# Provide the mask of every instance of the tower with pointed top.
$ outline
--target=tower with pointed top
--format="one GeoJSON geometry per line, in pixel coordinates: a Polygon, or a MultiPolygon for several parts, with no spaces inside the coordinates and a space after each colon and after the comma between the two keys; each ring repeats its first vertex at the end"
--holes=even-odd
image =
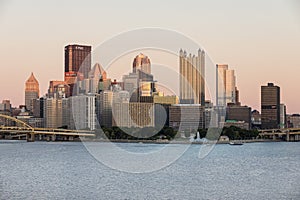
{"type": "Polygon", "coordinates": [[[27,109],[27,110],[32,111],[33,103],[33,99],[38,99],[39,97],[39,83],[35,77],[33,73],[32,72],[30,76],[27,80],[25,84],[25,105],[27,109]]]}
{"type": "Polygon", "coordinates": [[[181,49],[179,53],[180,79],[180,103],[183,104],[198,104],[205,105],[205,51],[200,49],[198,51],[198,55],[196,56],[191,54],[187,55],[187,52],[181,49]]]}

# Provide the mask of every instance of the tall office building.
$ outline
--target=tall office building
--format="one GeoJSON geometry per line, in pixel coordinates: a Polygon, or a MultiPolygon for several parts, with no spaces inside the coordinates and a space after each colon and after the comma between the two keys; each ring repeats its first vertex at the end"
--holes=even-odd
{"type": "Polygon", "coordinates": [[[43,112],[45,123],[45,127],[48,128],[57,128],[62,126],[62,111],[63,113],[62,104],[62,99],[50,98],[46,98],[48,99],[44,99],[43,104],[43,112]]]}
{"type": "Polygon", "coordinates": [[[38,99],[39,97],[39,83],[35,77],[33,73],[31,73],[31,75],[28,79],[25,84],[25,105],[27,110],[31,111],[32,109],[32,100],[34,99],[38,99]]]}
{"type": "Polygon", "coordinates": [[[227,64],[217,64],[216,67],[216,75],[217,75],[216,79],[217,83],[216,84],[217,106],[227,106],[227,104],[234,104],[238,103],[239,97],[238,98],[239,93],[236,86],[236,79],[234,71],[229,69],[227,64]]]}
{"type": "Polygon", "coordinates": [[[48,92],[47,97],[50,98],[67,98],[71,95],[70,92],[70,86],[63,81],[50,81],[49,84],[48,92]]]}
{"type": "Polygon", "coordinates": [[[93,94],[89,94],[87,95],[83,95],[73,96],[69,98],[70,116],[70,125],[71,129],[75,129],[79,130],[84,129],[88,129],[92,130],[96,129],[97,116],[96,115],[96,96],[93,94]]]}
{"type": "Polygon", "coordinates": [[[266,86],[261,86],[261,113],[262,129],[266,129],[279,128],[280,122],[280,87],[276,86],[272,83],[268,83],[268,85],[266,86]]]}
{"type": "Polygon", "coordinates": [[[150,74],[151,74],[151,66],[150,59],[146,56],[143,54],[141,53],[135,57],[133,63],[133,73],[137,73],[137,70],[140,70],[145,73],[150,74]]]}
{"type": "Polygon", "coordinates": [[[188,57],[186,51],[180,50],[179,54],[180,70],[180,100],[181,104],[200,104],[204,106],[205,104],[205,54],[204,50],[199,49],[198,51],[198,55],[197,56],[189,54],[189,56],[188,57]]]}
{"type": "Polygon", "coordinates": [[[97,100],[99,103],[99,114],[97,111],[97,116],[100,126],[109,127],[113,126],[112,125],[112,113],[113,95],[113,91],[107,90],[103,91],[102,90],[98,96],[97,94],[97,100]]]}
{"type": "Polygon", "coordinates": [[[140,98],[143,97],[152,97],[152,96],[156,90],[155,87],[155,81],[153,80],[153,76],[151,73],[151,68],[150,59],[146,56],[142,54],[139,54],[139,55],[135,57],[133,64],[133,72],[123,76],[124,90],[128,91],[130,95],[130,102],[139,102],[144,100],[146,98],[140,98]]]}
{"type": "MultiPolygon", "coordinates": [[[[91,68],[91,51],[92,47],[91,46],[79,45],[75,44],[73,45],[69,45],[65,46],[65,82],[71,85],[75,83],[77,77],[80,77],[81,79],[88,78],[88,74],[91,68]]],[[[72,90],[72,86],[71,89],[72,90]]],[[[72,95],[72,91],[71,92],[72,95]]]]}

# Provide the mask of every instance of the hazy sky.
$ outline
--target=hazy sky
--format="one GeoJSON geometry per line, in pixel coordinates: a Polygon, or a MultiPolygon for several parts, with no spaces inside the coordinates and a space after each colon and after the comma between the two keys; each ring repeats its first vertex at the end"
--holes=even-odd
{"type": "MultiPolygon", "coordinates": [[[[128,30],[145,27],[159,27],[178,31],[194,40],[203,47],[215,63],[226,63],[236,71],[238,87],[240,91],[240,98],[242,103],[256,109],[260,109],[260,86],[272,82],[281,87],[282,102],[286,104],[289,113],[300,113],[299,99],[300,95],[299,81],[300,71],[300,4],[298,0],[189,0],[182,1],[162,0],[140,1],[135,0],[121,1],[112,0],[106,1],[77,1],[65,0],[37,1],[29,0],[23,1],[0,1],[0,45],[0,67],[1,71],[0,94],[0,99],[10,99],[15,106],[24,103],[24,83],[32,71],[40,83],[41,93],[45,94],[50,80],[62,80],[64,68],[64,46],[71,43],[88,44],[95,46],[117,34],[128,30]]],[[[123,64],[130,69],[133,60],[123,64]]]]}

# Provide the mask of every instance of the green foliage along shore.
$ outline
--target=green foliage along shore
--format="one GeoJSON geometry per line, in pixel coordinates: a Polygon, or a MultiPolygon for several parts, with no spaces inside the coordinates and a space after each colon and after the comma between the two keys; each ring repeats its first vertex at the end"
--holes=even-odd
{"type": "MultiPolygon", "coordinates": [[[[154,127],[134,128],[135,127],[128,128],[112,127],[110,128],[104,127],[96,130],[96,136],[98,139],[105,138],[109,139],[124,140],[152,140],[165,139],[170,140],[175,138],[175,137],[179,138],[182,134],[176,130],[170,127],[164,127],[160,130],[158,130],[154,127]]],[[[206,138],[209,140],[218,140],[221,134],[223,136],[228,136],[230,140],[243,140],[256,138],[259,134],[257,130],[247,130],[243,129],[233,126],[229,127],[225,127],[222,129],[217,128],[203,129],[198,129],[201,138],[206,138]]],[[[187,139],[191,134],[196,135],[197,130],[185,130],[183,134],[187,139]]]]}

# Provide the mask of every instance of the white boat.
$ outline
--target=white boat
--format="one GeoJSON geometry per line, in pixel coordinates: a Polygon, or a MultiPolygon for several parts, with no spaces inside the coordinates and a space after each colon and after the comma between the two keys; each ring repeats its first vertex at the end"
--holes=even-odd
{"type": "Polygon", "coordinates": [[[232,141],[228,143],[231,145],[242,145],[244,144],[240,141],[232,141]]]}

